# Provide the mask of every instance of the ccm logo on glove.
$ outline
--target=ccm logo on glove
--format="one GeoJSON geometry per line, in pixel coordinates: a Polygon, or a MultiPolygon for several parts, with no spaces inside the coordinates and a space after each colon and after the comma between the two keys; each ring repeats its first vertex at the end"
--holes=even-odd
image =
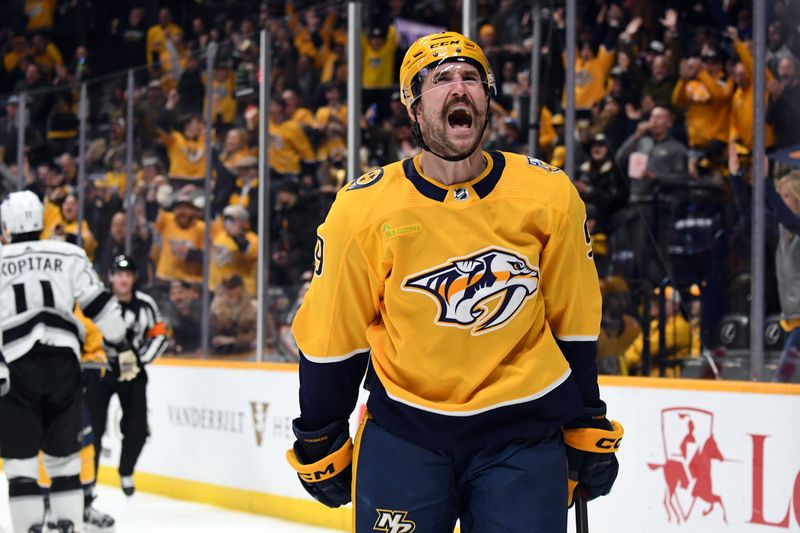
{"type": "Polygon", "coordinates": [[[597,448],[610,450],[617,451],[620,446],[622,438],[610,439],[604,437],[597,441],[596,446],[597,448]]]}

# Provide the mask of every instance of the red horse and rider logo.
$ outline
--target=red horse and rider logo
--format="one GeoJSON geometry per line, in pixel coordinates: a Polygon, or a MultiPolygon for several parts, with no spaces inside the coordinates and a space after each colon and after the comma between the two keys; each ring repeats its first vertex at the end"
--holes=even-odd
{"type": "Polygon", "coordinates": [[[717,445],[713,432],[714,416],[712,412],[700,409],[687,407],[664,408],[661,413],[662,435],[665,463],[647,463],[651,470],[661,469],[667,486],[662,500],[670,523],[674,517],[677,524],[688,521],[699,499],[709,505],[702,512],[703,516],[709,515],[717,504],[721,508],[723,521],[727,524],[726,510],[720,495],[714,493],[712,477],[712,462],[725,460],[717,445]]]}

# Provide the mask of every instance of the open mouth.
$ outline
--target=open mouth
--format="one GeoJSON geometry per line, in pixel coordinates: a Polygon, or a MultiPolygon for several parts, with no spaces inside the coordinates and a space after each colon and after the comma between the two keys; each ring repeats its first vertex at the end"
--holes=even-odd
{"type": "Polygon", "coordinates": [[[471,111],[465,107],[458,106],[450,110],[447,117],[448,123],[452,129],[457,129],[464,128],[468,129],[471,128],[473,121],[473,116],[471,111]]]}

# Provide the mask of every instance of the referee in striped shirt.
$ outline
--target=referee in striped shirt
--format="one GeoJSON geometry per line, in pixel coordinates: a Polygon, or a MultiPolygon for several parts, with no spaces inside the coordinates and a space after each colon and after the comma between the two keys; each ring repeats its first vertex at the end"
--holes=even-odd
{"type": "Polygon", "coordinates": [[[94,432],[95,446],[95,463],[97,467],[102,448],[102,438],[106,428],[108,406],[112,396],[117,393],[122,410],[121,429],[123,437],[119,468],[121,488],[128,497],[134,494],[133,472],[146,440],[148,432],[146,387],[148,379],[145,367],[164,352],[168,344],[166,327],[155,302],[149,295],[135,289],[137,267],[127,255],[119,255],[114,259],[110,272],[111,289],[120,306],[127,328],[127,338],[138,354],[141,371],[132,381],[121,381],[107,372],[103,378],[87,387],[86,396],[94,432]]]}

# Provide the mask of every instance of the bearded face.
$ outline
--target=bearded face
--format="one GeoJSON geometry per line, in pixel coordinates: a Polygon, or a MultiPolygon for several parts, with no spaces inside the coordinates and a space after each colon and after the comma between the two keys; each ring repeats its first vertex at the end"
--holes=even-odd
{"type": "Polygon", "coordinates": [[[447,157],[468,156],[477,149],[488,119],[488,98],[477,68],[470,64],[458,63],[447,63],[438,66],[427,74],[421,86],[421,95],[417,105],[417,118],[425,141],[434,153],[447,157]]]}

